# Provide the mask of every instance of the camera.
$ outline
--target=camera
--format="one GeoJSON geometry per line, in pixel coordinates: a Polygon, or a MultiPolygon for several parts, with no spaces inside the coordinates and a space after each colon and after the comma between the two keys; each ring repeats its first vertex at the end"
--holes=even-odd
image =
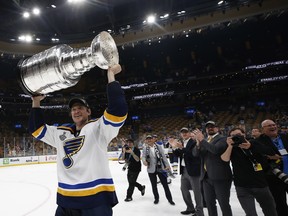
{"type": "Polygon", "coordinates": [[[271,169],[272,173],[285,183],[288,184],[288,175],[284,173],[284,172],[280,170],[280,164],[282,163],[279,159],[278,161],[271,163],[270,164],[271,169]]]}
{"type": "Polygon", "coordinates": [[[130,148],[126,143],[123,147],[126,149],[124,150],[129,150],[130,148]]]}
{"type": "Polygon", "coordinates": [[[122,169],[122,171],[125,171],[129,165],[128,163],[125,163],[122,169]]]}
{"type": "Polygon", "coordinates": [[[272,168],[272,173],[277,176],[277,177],[285,183],[288,184],[288,175],[287,175],[280,170],[281,169],[275,168],[273,170],[272,168]]]}
{"type": "Polygon", "coordinates": [[[232,136],[232,139],[234,143],[232,145],[237,147],[238,146],[243,143],[246,143],[245,137],[241,135],[234,135],[236,136],[232,136]]]}

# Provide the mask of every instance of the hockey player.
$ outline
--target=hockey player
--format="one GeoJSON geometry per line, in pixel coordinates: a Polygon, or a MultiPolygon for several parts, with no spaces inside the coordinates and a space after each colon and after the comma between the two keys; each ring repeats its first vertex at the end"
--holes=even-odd
{"type": "Polygon", "coordinates": [[[89,215],[110,216],[113,214],[112,209],[118,202],[112,177],[110,172],[107,151],[107,147],[110,141],[117,135],[127,116],[127,106],[124,94],[119,83],[115,81],[115,74],[121,72],[121,66],[118,64],[109,68],[107,72],[108,82],[107,88],[108,106],[103,115],[98,119],[90,119],[91,110],[87,102],[81,98],[77,98],[71,99],[69,103],[70,113],[74,124],[68,124],[60,126],[52,126],[45,124],[42,110],[40,107],[40,102],[46,96],[36,96],[32,97],[32,108],[29,121],[29,130],[35,138],[57,148],[57,169],[58,179],[57,202],[58,205],[55,216],[84,216],[89,215]]]}

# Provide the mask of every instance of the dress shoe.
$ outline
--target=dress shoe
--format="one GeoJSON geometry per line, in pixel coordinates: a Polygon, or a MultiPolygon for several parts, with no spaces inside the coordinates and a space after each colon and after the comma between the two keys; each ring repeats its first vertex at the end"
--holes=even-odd
{"type": "Polygon", "coordinates": [[[141,195],[144,196],[145,192],[145,187],[146,189],[145,185],[142,186],[141,195]]]}
{"type": "Polygon", "coordinates": [[[158,204],[159,202],[159,200],[157,198],[155,201],[154,199],[154,204],[158,204]]]}
{"type": "Polygon", "coordinates": [[[133,200],[131,197],[127,197],[124,201],[129,202],[133,200]]]}
{"type": "Polygon", "coordinates": [[[172,200],[168,202],[172,205],[176,205],[175,204],[172,200]]]}
{"type": "Polygon", "coordinates": [[[195,210],[191,211],[185,210],[186,211],[182,211],[181,214],[185,215],[194,214],[197,212],[195,210]]]}

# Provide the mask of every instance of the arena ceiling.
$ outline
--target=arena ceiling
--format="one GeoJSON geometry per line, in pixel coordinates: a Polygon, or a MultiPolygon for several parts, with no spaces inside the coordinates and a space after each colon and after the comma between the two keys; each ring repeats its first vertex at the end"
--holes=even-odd
{"type": "MultiPolygon", "coordinates": [[[[90,41],[101,31],[110,31],[118,45],[133,41],[142,40],[148,37],[163,35],[199,26],[216,24],[223,21],[242,18],[281,9],[288,7],[287,1],[283,0],[228,0],[224,1],[216,0],[82,0],[50,0],[0,0],[0,51],[10,53],[14,53],[32,54],[31,47],[36,46],[52,46],[60,43],[77,44],[90,41]],[[155,15],[156,19],[155,24],[151,25],[142,22],[147,21],[147,15],[155,15]],[[36,6],[40,12],[37,16],[32,12],[36,6]],[[29,45],[22,39],[29,35],[29,45]],[[29,18],[23,18],[25,12],[31,13],[29,18]],[[10,44],[17,44],[17,48],[11,48],[10,44]]],[[[36,48],[36,53],[42,48],[36,48]]]]}
{"type": "Polygon", "coordinates": [[[143,27],[143,21],[151,14],[157,15],[158,22],[166,13],[170,16],[161,19],[178,19],[189,16],[194,16],[194,17],[219,11],[229,10],[234,7],[241,7],[256,3],[261,4],[262,0],[227,0],[220,4],[218,4],[220,0],[81,0],[0,0],[0,13],[1,23],[0,25],[1,39],[7,41],[17,41],[19,36],[25,34],[30,34],[35,41],[38,37],[38,43],[52,43],[51,38],[58,39],[63,42],[77,42],[89,39],[94,35],[103,30],[110,30],[114,34],[120,34],[130,30],[141,28],[143,27]],[[37,15],[32,14],[35,7],[41,12],[37,15]],[[30,18],[24,18],[23,16],[24,12],[30,13],[30,18]]]}
{"type": "Polygon", "coordinates": [[[261,15],[265,18],[274,13],[280,14],[283,13],[287,14],[288,0],[225,0],[222,4],[218,4],[220,0],[85,0],[80,4],[72,4],[65,0],[0,0],[0,81],[5,81],[7,78],[14,79],[15,75],[14,69],[20,59],[28,57],[43,50],[58,44],[70,44],[71,46],[80,47],[89,46],[92,39],[101,31],[106,31],[111,30],[111,34],[119,47],[133,44],[139,41],[149,40],[164,35],[170,35],[188,30],[209,26],[216,27],[225,22],[236,22],[242,19],[250,18],[261,15]],[[156,16],[156,24],[150,25],[143,23],[151,13],[156,16]],[[29,43],[20,40],[19,37],[27,34],[31,35],[32,39],[29,43]],[[39,15],[33,15],[33,8],[37,6],[41,10],[39,15]],[[30,18],[25,20],[22,13],[30,11],[30,18]],[[169,17],[159,18],[168,13],[169,17]]]}

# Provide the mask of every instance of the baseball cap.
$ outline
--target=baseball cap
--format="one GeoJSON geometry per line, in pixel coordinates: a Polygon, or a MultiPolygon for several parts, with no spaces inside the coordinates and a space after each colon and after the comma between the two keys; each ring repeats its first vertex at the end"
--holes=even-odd
{"type": "Polygon", "coordinates": [[[154,138],[158,138],[158,137],[155,133],[152,137],[154,138]]]}
{"type": "Polygon", "coordinates": [[[190,130],[186,127],[182,127],[180,130],[180,132],[184,132],[184,131],[188,132],[190,130]]]}
{"type": "Polygon", "coordinates": [[[69,105],[68,103],[70,110],[74,104],[77,103],[81,104],[87,107],[88,108],[90,108],[87,102],[82,98],[73,98],[69,101],[69,105]]]}
{"type": "Polygon", "coordinates": [[[153,137],[151,135],[147,135],[146,138],[146,139],[151,138],[153,137]]]}
{"type": "Polygon", "coordinates": [[[205,123],[205,127],[206,127],[210,124],[211,125],[216,126],[216,123],[213,121],[209,121],[205,123]]]}

